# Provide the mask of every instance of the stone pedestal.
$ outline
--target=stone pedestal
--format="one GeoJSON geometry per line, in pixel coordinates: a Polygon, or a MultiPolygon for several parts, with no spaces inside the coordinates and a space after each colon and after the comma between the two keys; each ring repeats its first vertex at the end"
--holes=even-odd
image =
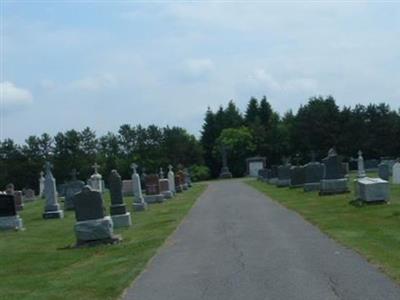
{"type": "Polygon", "coordinates": [[[161,194],[156,194],[158,195],[146,195],[144,198],[145,202],[149,204],[158,203],[163,203],[165,201],[165,197],[161,194]]]}
{"type": "Polygon", "coordinates": [[[57,209],[59,210],[55,210],[45,211],[42,216],[43,216],[44,219],[59,219],[64,217],[64,215],[63,210],[57,209]]]}
{"type": "Polygon", "coordinates": [[[111,216],[113,223],[114,228],[127,227],[131,226],[132,225],[131,216],[130,212],[126,212],[125,214],[115,215],[113,215],[111,216]]]}
{"type": "Polygon", "coordinates": [[[316,182],[314,183],[305,183],[304,186],[304,192],[319,191],[320,187],[320,182],[316,182]]]}
{"type": "Polygon", "coordinates": [[[134,211],[143,211],[147,209],[147,203],[143,200],[145,199],[141,199],[144,201],[139,202],[135,202],[133,203],[133,207],[134,211]]]}
{"type": "Polygon", "coordinates": [[[113,222],[111,217],[107,216],[100,219],[89,220],[76,222],[74,226],[75,234],[79,244],[83,242],[113,239],[113,222]]]}
{"type": "Polygon", "coordinates": [[[165,199],[169,199],[173,198],[173,193],[170,191],[163,191],[162,194],[163,195],[165,199]]]}
{"type": "Polygon", "coordinates": [[[390,197],[389,192],[389,185],[388,181],[383,180],[379,178],[371,178],[365,177],[357,180],[356,185],[357,183],[357,195],[359,200],[366,202],[376,202],[381,201],[388,202],[390,197]]]}
{"type": "Polygon", "coordinates": [[[0,229],[5,230],[23,230],[23,222],[21,218],[17,215],[13,216],[8,216],[0,217],[0,229]]]}
{"type": "Polygon", "coordinates": [[[346,177],[341,179],[322,179],[320,183],[320,189],[319,194],[322,195],[330,195],[335,194],[348,193],[349,191],[347,184],[348,184],[346,177]]]}

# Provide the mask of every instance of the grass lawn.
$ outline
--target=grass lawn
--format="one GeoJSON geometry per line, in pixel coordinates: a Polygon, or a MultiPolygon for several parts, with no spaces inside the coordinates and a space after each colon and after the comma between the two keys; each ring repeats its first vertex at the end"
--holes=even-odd
{"type": "MultiPolygon", "coordinates": [[[[20,214],[27,230],[18,232],[10,231],[0,231],[0,299],[116,299],[132,281],[145,267],[149,260],[179,224],[193,204],[206,188],[205,184],[194,184],[191,189],[162,204],[152,204],[147,211],[133,213],[132,218],[133,226],[127,229],[119,229],[114,232],[123,236],[123,242],[118,245],[106,245],[89,248],[61,250],[59,249],[75,243],[75,238],[73,228],[75,221],[74,212],[68,211],[64,219],[50,220],[42,220],[42,213],[44,204],[43,200],[26,204],[24,210],[20,214]]],[[[125,201],[132,214],[132,197],[126,197],[125,201]]],[[[108,210],[110,201],[107,194],[105,199],[108,210]]]]}
{"type": "MultiPolygon", "coordinates": [[[[400,284],[400,185],[391,185],[391,199],[390,204],[372,204],[359,206],[355,205],[353,201],[354,197],[353,184],[349,184],[352,190],[351,194],[346,194],[331,196],[319,196],[317,192],[306,193],[301,189],[278,188],[259,181],[247,181],[247,183],[288,208],[296,211],[309,221],[317,226],[324,232],[344,245],[354,249],[365,257],[372,263],[378,266],[398,282],[400,284]]],[[[367,174],[372,177],[376,177],[376,174],[367,174]]]]}

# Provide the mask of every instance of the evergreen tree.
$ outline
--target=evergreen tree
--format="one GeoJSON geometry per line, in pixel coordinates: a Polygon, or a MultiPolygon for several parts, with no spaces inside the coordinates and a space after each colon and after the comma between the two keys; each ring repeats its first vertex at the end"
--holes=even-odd
{"type": "Polygon", "coordinates": [[[249,102],[245,113],[245,122],[248,126],[249,125],[254,122],[255,122],[256,118],[260,116],[259,109],[258,101],[256,98],[252,97],[249,102]]]}

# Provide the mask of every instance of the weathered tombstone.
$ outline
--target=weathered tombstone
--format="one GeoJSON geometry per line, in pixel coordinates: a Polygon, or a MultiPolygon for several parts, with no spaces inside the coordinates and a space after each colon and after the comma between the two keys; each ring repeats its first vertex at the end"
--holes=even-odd
{"type": "Polygon", "coordinates": [[[123,196],[133,196],[134,194],[133,188],[133,184],[132,180],[123,180],[122,183],[122,190],[123,196]]]}
{"type": "Polygon", "coordinates": [[[22,192],[20,191],[16,191],[14,187],[14,184],[10,183],[8,184],[7,184],[5,192],[7,193],[5,194],[13,195],[16,206],[17,211],[18,211],[22,210],[24,206],[23,203],[22,192]]]}
{"type": "Polygon", "coordinates": [[[145,182],[146,186],[146,194],[144,198],[146,203],[150,204],[153,203],[160,203],[164,202],[165,198],[164,197],[161,193],[160,191],[159,180],[159,176],[155,174],[151,174],[146,176],[145,182]]]}
{"type": "Polygon", "coordinates": [[[15,198],[13,194],[0,193],[0,229],[22,230],[23,228],[23,223],[22,219],[18,216],[15,200],[15,198]]]}
{"type": "Polygon", "coordinates": [[[102,179],[102,176],[98,173],[98,169],[100,166],[96,163],[92,166],[94,170],[93,176],[92,174],[89,181],[89,185],[93,188],[91,189],[96,190],[102,193],[104,190],[104,183],[102,179]]]}
{"type": "Polygon", "coordinates": [[[220,173],[219,178],[223,179],[227,179],[232,178],[232,174],[231,173],[229,170],[227,162],[227,150],[225,146],[222,146],[221,148],[222,166],[220,173]]]}
{"type": "Polygon", "coordinates": [[[44,198],[44,181],[45,183],[44,172],[42,171],[40,172],[39,185],[39,196],[40,198],[44,198]]]}
{"type": "Polygon", "coordinates": [[[378,176],[382,179],[388,181],[390,176],[389,165],[387,163],[383,162],[378,165],[378,176]]]}
{"type": "Polygon", "coordinates": [[[380,201],[389,202],[389,185],[388,181],[383,180],[379,178],[372,178],[365,177],[357,179],[357,195],[359,199],[364,202],[376,202],[380,201]]]}
{"type": "Polygon", "coordinates": [[[128,227],[132,225],[130,212],[127,211],[126,206],[123,201],[122,188],[122,182],[120,176],[116,170],[112,170],[108,180],[109,185],[111,201],[110,212],[114,227],[115,228],[124,227],[128,227]]]}
{"type": "Polygon", "coordinates": [[[290,169],[290,188],[296,188],[303,187],[305,183],[305,168],[302,166],[292,166],[290,169]]]}
{"type": "Polygon", "coordinates": [[[278,166],[277,171],[278,179],[276,183],[276,186],[279,187],[288,187],[290,184],[290,167],[291,167],[286,158],[283,159],[284,163],[283,165],[278,166]]]}
{"type": "Polygon", "coordinates": [[[175,190],[178,194],[179,193],[183,192],[183,186],[181,181],[181,177],[179,176],[178,171],[175,175],[175,190]]]}
{"type": "Polygon", "coordinates": [[[180,169],[177,173],[177,177],[178,175],[180,179],[179,181],[182,187],[182,190],[188,190],[188,186],[186,182],[185,181],[185,175],[183,171],[181,170],[180,169]]]}
{"type": "Polygon", "coordinates": [[[400,158],[393,166],[393,167],[392,174],[393,172],[392,180],[393,184],[400,184],[400,158]]]}
{"type": "Polygon", "coordinates": [[[315,153],[313,150],[311,153],[311,162],[307,163],[305,166],[305,178],[304,191],[307,192],[314,191],[318,191],[320,188],[320,182],[323,177],[324,171],[324,165],[318,162],[316,162],[315,153]]]}
{"type": "Polygon", "coordinates": [[[56,189],[56,181],[53,176],[51,170],[51,164],[47,161],[45,166],[46,170],[45,181],[44,193],[46,201],[45,210],[44,208],[43,218],[46,219],[59,218],[63,218],[64,215],[62,210],[60,208],[57,197],[58,197],[56,189]]]}
{"type": "Polygon", "coordinates": [[[27,188],[29,189],[24,189],[23,192],[23,202],[31,202],[35,200],[36,199],[35,192],[33,189],[27,188]]]}
{"type": "Polygon", "coordinates": [[[144,200],[142,193],[141,185],[141,181],[138,173],[137,172],[137,165],[133,163],[132,165],[131,163],[131,167],[133,171],[132,178],[132,183],[133,187],[132,187],[134,194],[133,207],[134,211],[143,211],[147,209],[147,204],[144,200]]]}
{"type": "Polygon", "coordinates": [[[268,183],[274,185],[276,185],[278,180],[278,166],[276,165],[272,165],[271,168],[271,173],[268,179],[268,183]]]}
{"type": "Polygon", "coordinates": [[[323,178],[321,181],[319,195],[327,195],[345,193],[349,192],[347,185],[347,179],[344,177],[341,159],[333,148],[331,148],[328,153],[327,157],[323,159],[324,167],[325,165],[323,178]]]}
{"type": "Polygon", "coordinates": [[[171,165],[169,165],[168,168],[169,169],[167,177],[168,177],[169,186],[169,190],[174,194],[176,193],[175,182],[175,175],[173,171],[173,166],[171,165]]]}
{"type": "Polygon", "coordinates": [[[266,168],[263,168],[258,170],[258,174],[257,179],[261,181],[265,181],[264,182],[268,180],[269,176],[271,170],[266,168]]]}
{"type": "Polygon", "coordinates": [[[114,243],[120,241],[121,238],[113,234],[113,222],[110,216],[106,216],[102,194],[96,190],[92,190],[90,186],[85,186],[80,193],[75,194],[73,199],[75,210],[76,223],[74,229],[77,240],[77,246],[100,243],[114,243]]]}
{"type": "Polygon", "coordinates": [[[164,173],[162,168],[160,168],[160,173],[159,171],[160,176],[159,183],[160,188],[160,192],[165,198],[166,199],[171,199],[173,196],[172,190],[171,192],[169,188],[169,180],[164,178],[164,173]]]}
{"type": "Polygon", "coordinates": [[[189,170],[186,167],[184,170],[183,168],[184,177],[184,181],[188,187],[188,188],[192,187],[192,184],[189,170]]]}
{"type": "Polygon", "coordinates": [[[247,172],[246,172],[248,176],[253,177],[257,177],[258,175],[259,170],[267,168],[266,167],[266,158],[264,157],[257,156],[255,157],[247,158],[246,161],[246,166],[247,172]]]}
{"type": "Polygon", "coordinates": [[[64,209],[67,210],[72,210],[74,209],[73,202],[73,197],[76,193],[80,192],[85,185],[84,182],[77,179],[77,172],[74,168],[71,172],[71,181],[70,181],[65,184],[64,185],[63,190],[63,194],[65,198],[64,203],[64,209]]]}
{"type": "Polygon", "coordinates": [[[366,177],[366,174],[364,166],[364,160],[362,155],[362,151],[360,150],[358,151],[357,168],[357,174],[358,178],[362,178],[366,177]]]}

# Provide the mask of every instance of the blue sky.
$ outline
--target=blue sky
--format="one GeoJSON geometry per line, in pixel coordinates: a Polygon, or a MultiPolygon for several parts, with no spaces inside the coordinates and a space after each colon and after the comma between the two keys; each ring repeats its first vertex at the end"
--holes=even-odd
{"type": "Polygon", "coordinates": [[[1,83],[1,139],[9,137],[21,142],[30,135],[46,132],[52,134],[74,128],[80,130],[89,125],[100,135],[109,131],[116,132],[121,124],[149,124],[182,126],[198,136],[207,106],[214,109],[232,99],[243,110],[251,96],[260,97],[265,94],[275,110],[282,114],[289,109],[295,110],[312,95],[333,95],[339,105],[353,105],[357,103],[386,102],[396,109],[400,108],[400,3],[332,2],[202,2],[180,2],[86,1],[3,1],[1,5],[2,12],[1,83]]]}

